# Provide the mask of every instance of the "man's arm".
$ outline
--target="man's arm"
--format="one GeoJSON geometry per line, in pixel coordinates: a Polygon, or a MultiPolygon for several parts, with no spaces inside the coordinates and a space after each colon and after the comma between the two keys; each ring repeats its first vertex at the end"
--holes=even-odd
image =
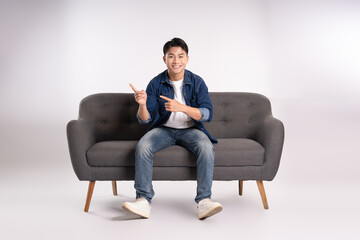
{"type": "Polygon", "coordinates": [[[141,120],[144,122],[148,122],[149,118],[149,116],[150,116],[146,106],[146,103],[145,105],[141,105],[139,104],[138,112],[138,116],[140,119],[141,120]]]}
{"type": "Polygon", "coordinates": [[[149,116],[150,116],[146,106],[147,97],[147,93],[143,90],[139,91],[130,83],[130,86],[133,90],[135,94],[134,93],[135,100],[139,105],[138,112],[138,116],[143,122],[147,122],[149,120],[149,116]]]}
{"type": "Polygon", "coordinates": [[[202,115],[199,109],[197,108],[192,107],[185,105],[183,106],[185,106],[183,112],[187,115],[193,119],[197,121],[200,121],[202,117],[202,115]]]}
{"type": "Polygon", "coordinates": [[[196,105],[200,111],[203,116],[203,118],[199,121],[204,122],[209,122],[212,120],[213,112],[213,107],[208,91],[208,89],[204,81],[202,80],[199,85],[199,86],[196,87],[196,105]]]}
{"type": "Polygon", "coordinates": [[[165,108],[167,111],[176,112],[182,112],[184,113],[193,119],[197,121],[199,121],[202,117],[202,115],[199,109],[197,108],[191,107],[180,103],[176,100],[172,99],[169,98],[164,96],[159,96],[163,99],[167,101],[165,104],[165,108]]]}

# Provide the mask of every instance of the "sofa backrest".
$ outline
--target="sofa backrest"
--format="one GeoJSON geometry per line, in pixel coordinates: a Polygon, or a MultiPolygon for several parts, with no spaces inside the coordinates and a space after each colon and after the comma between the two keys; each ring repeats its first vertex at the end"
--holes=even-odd
{"type": "MultiPolygon", "coordinates": [[[[123,140],[139,140],[145,133],[150,124],[146,125],[139,124],[136,115],[138,109],[138,105],[134,100],[133,94],[129,93],[101,93],[91,95],[83,99],[80,104],[79,114],[79,118],[84,118],[93,121],[96,127],[96,141],[123,140]]],[[[210,95],[214,108],[213,121],[205,123],[205,126],[212,135],[217,138],[252,138],[257,126],[267,115],[271,115],[271,108],[269,100],[265,96],[254,93],[245,93],[239,92],[235,93],[225,92],[212,92],[210,95]]]]}
{"type": "Polygon", "coordinates": [[[267,115],[272,115],[270,102],[268,98],[260,94],[243,92],[214,92],[210,94],[214,109],[212,121],[205,123],[205,126],[211,134],[217,138],[252,138],[258,126],[267,115]]]}

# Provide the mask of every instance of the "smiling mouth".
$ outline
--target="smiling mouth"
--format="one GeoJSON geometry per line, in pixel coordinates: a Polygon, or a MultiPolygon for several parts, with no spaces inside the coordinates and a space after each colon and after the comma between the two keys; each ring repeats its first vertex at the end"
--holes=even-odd
{"type": "Polygon", "coordinates": [[[181,67],[181,65],[173,65],[172,67],[176,69],[181,67]]]}

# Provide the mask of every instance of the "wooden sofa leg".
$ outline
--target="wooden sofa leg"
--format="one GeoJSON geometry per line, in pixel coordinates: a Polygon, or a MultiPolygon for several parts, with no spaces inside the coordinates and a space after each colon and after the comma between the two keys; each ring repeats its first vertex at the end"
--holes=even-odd
{"type": "Polygon", "coordinates": [[[113,195],[116,196],[117,194],[117,186],[116,181],[112,181],[112,183],[113,195]]]}
{"type": "Polygon", "coordinates": [[[239,195],[242,195],[243,191],[243,181],[241,180],[239,180],[239,195]]]}
{"type": "Polygon", "coordinates": [[[92,196],[93,191],[94,189],[95,181],[90,181],[89,183],[87,196],[86,201],[85,207],[84,210],[86,212],[88,212],[92,196]]]}
{"type": "Polygon", "coordinates": [[[264,187],[262,180],[257,180],[257,183],[258,187],[262,200],[264,208],[265,209],[269,209],[267,200],[264,187]]]}

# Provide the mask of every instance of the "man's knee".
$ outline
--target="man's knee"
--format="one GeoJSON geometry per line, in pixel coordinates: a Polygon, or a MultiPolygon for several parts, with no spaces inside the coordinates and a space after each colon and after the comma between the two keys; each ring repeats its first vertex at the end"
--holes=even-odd
{"type": "Polygon", "coordinates": [[[157,135],[159,135],[161,129],[155,128],[145,134],[139,141],[136,146],[136,150],[135,148],[136,154],[152,154],[153,152],[153,148],[155,140],[154,137],[156,138],[157,135]]]}
{"type": "Polygon", "coordinates": [[[211,141],[206,137],[207,138],[202,138],[197,142],[196,147],[198,151],[198,154],[205,154],[214,155],[214,147],[211,141]]]}
{"type": "Polygon", "coordinates": [[[144,139],[141,139],[137,144],[135,150],[135,154],[138,155],[151,155],[152,153],[152,147],[151,142],[144,139]]]}

